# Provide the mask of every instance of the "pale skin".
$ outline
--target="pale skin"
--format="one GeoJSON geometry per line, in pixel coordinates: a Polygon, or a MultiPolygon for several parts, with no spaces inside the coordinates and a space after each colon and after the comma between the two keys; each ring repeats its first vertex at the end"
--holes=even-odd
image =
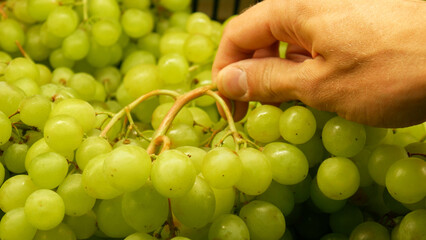
{"type": "Polygon", "coordinates": [[[240,15],[231,20],[225,29],[213,66],[213,79],[222,95],[237,101],[237,109],[246,101],[277,102],[299,100],[308,105],[318,109],[333,112],[349,120],[373,126],[388,127],[403,127],[426,122],[426,2],[418,0],[266,0],[250,8],[240,15]],[[284,60],[278,57],[278,41],[288,42],[287,56],[284,60]]]}

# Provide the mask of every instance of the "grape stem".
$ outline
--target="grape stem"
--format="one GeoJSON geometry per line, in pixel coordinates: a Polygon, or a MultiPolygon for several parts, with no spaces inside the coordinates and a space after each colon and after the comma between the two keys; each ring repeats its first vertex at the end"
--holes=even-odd
{"type": "Polygon", "coordinates": [[[168,95],[176,98],[180,95],[177,92],[169,90],[155,90],[143,95],[138,98],[114,115],[114,116],[103,130],[99,136],[105,138],[108,132],[117,121],[123,117],[126,113],[126,108],[128,112],[129,111],[133,109],[139,104],[145,100],[151,97],[159,95],[168,95]]]}
{"type": "Polygon", "coordinates": [[[88,19],[88,13],[87,0],[83,0],[83,20],[86,22],[88,19]]]}
{"type": "Polygon", "coordinates": [[[168,200],[169,212],[168,216],[167,223],[169,227],[170,234],[170,238],[174,238],[176,235],[176,226],[174,224],[172,211],[170,197],[168,200]]]}
{"type": "Polygon", "coordinates": [[[30,57],[26,52],[18,40],[16,40],[15,43],[17,46],[19,50],[24,57],[32,62],[34,61],[30,58],[30,57]]]}

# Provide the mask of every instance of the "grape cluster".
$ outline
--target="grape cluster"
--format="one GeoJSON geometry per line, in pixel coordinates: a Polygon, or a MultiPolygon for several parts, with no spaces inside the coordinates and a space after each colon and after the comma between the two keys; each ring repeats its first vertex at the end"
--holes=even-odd
{"type": "MultiPolygon", "coordinates": [[[[251,101],[246,117],[236,123],[232,117],[232,108],[216,93],[211,78],[211,67],[224,25],[203,13],[190,11],[191,0],[7,0],[0,3],[0,240],[112,239],[137,240],[169,239],[178,240],[204,240],[375,239],[413,240],[426,238],[426,123],[399,129],[375,128],[348,121],[332,113],[317,110],[297,101],[271,105],[251,101]],[[216,104],[222,109],[227,118],[220,116],[216,104]]],[[[285,43],[280,44],[280,56],[285,57],[285,43]]]]}

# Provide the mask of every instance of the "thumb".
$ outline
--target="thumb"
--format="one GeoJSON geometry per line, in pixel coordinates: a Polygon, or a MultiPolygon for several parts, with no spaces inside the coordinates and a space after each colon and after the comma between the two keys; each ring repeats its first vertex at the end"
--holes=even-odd
{"type": "Polygon", "coordinates": [[[231,64],[222,69],[217,76],[217,85],[218,89],[222,94],[231,99],[242,101],[281,102],[292,100],[303,100],[309,86],[311,78],[315,68],[319,68],[316,59],[310,59],[300,63],[285,59],[272,57],[270,58],[256,58],[243,60],[231,64]]]}

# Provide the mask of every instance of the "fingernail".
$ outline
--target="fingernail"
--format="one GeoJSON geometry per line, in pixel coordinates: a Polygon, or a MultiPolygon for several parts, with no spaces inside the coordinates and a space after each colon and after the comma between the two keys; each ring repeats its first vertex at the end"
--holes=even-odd
{"type": "Polygon", "coordinates": [[[218,75],[219,81],[218,81],[221,86],[223,91],[224,91],[224,94],[229,96],[230,97],[241,97],[245,95],[247,91],[248,86],[247,83],[247,79],[246,72],[241,69],[234,67],[226,67],[220,71],[218,75]]]}

